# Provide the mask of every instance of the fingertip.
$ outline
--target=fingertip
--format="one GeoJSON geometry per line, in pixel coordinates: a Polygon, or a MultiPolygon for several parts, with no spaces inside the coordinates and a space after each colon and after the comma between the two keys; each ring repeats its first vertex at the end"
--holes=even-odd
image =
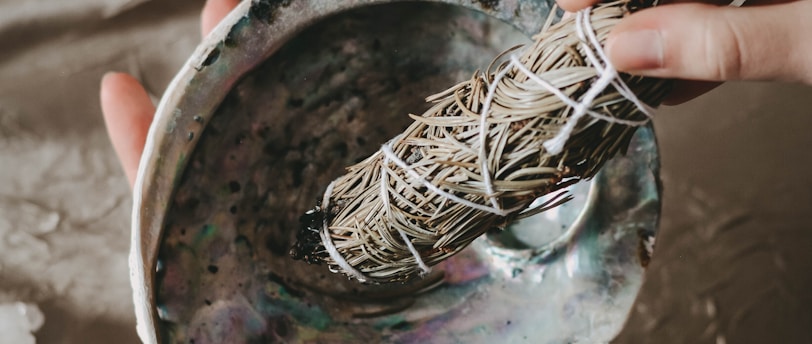
{"type": "Polygon", "coordinates": [[[101,81],[101,94],[102,106],[109,105],[111,100],[119,100],[118,98],[120,94],[130,94],[132,91],[139,92],[143,89],[138,81],[127,73],[111,71],[104,74],[101,81]]]}
{"type": "Polygon", "coordinates": [[[204,6],[201,15],[201,32],[204,37],[209,34],[225,16],[239,4],[239,0],[207,0],[204,6]]]}
{"type": "Polygon", "coordinates": [[[665,46],[662,28],[669,25],[669,17],[663,9],[670,5],[664,5],[654,8],[641,10],[621,20],[611,31],[606,41],[605,46],[606,53],[612,63],[618,70],[634,74],[649,75],[661,68],[665,62],[665,46]]]}
{"type": "Polygon", "coordinates": [[[120,72],[108,72],[102,77],[101,88],[101,95],[102,109],[106,117],[114,116],[117,117],[125,116],[147,117],[151,119],[154,107],[150,98],[147,92],[138,80],[126,73],[120,72]]]}
{"type": "Polygon", "coordinates": [[[109,95],[111,88],[116,86],[117,82],[116,79],[120,77],[120,72],[109,71],[104,74],[102,78],[100,87],[102,106],[104,106],[105,100],[109,95]]]}
{"type": "Polygon", "coordinates": [[[557,0],[557,5],[564,10],[570,12],[576,12],[583,9],[595,5],[600,1],[594,0],[557,0]]]}
{"type": "Polygon", "coordinates": [[[102,85],[104,85],[110,82],[111,78],[115,78],[117,74],[121,74],[119,72],[111,71],[107,71],[103,76],[101,80],[102,85]]]}
{"type": "Polygon", "coordinates": [[[152,121],[155,109],[147,92],[135,78],[126,73],[114,72],[108,72],[102,77],[100,94],[102,111],[109,137],[126,175],[131,187],[133,185],[149,127],[152,121]]]}
{"type": "Polygon", "coordinates": [[[658,30],[647,30],[643,30],[621,31],[616,33],[607,39],[606,46],[606,53],[610,60],[618,70],[632,73],[640,71],[652,71],[663,67],[664,59],[664,49],[661,34],[658,30]]]}

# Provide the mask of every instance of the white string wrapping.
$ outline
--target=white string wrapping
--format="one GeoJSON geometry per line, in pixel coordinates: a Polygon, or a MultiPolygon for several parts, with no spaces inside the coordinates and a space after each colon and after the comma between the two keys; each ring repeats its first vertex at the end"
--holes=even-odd
{"type": "Polygon", "coordinates": [[[620,75],[605,56],[601,43],[612,26],[628,12],[626,0],[581,10],[574,17],[552,26],[548,24],[536,38],[536,43],[510,54],[495,73],[485,73],[428,99],[436,104],[422,116],[411,116],[416,120],[404,133],[383,145],[378,153],[348,169],[348,173],[330,184],[325,193],[321,208],[326,215],[319,235],[326,253],[323,258],[332,268],[360,281],[377,282],[400,281],[431,272],[429,267],[455,254],[488,229],[501,226],[515,218],[539,196],[562,189],[572,181],[589,178],[628,141],[633,129],[650,121],[652,109],[646,102],[657,105],[666,91],[665,81],[620,75]]]}
{"type": "MultiPolygon", "coordinates": [[[[576,31],[578,36],[582,41],[582,46],[589,60],[600,76],[592,85],[581,101],[574,105],[575,111],[568,120],[566,124],[555,137],[545,142],[544,147],[552,154],[560,154],[565,144],[577,122],[583,115],[588,114],[601,120],[609,122],[633,126],[645,125],[650,120],[652,111],[638,99],[621,78],[605,54],[592,28],[589,15],[593,7],[589,7],[576,13],[576,31]],[[624,98],[634,103],[636,107],[648,117],[645,121],[631,121],[621,120],[614,117],[600,115],[589,109],[595,98],[611,84],[614,85],[624,98]],[[593,51],[597,53],[600,58],[596,57],[593,51]]],[[[571,104],[575,101],[559,92],[554,92],[564,103],[571,104]]],[[[533,73],[526,71],[527,76],[538,77],[533,73]]],[[[516,66],[515,59],[511,59],[512,66],[516,66]]],[[[546,83],[539,83],[543,85],[550,85],[546,83]]]]}

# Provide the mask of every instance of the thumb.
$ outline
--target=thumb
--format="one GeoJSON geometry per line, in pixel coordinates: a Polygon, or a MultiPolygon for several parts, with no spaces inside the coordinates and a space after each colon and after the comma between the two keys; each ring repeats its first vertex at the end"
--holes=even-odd
{"type": "Polygon", "coordinates": [[[138,81],[128,74],[120,73],[107,73],[102,80],[100,95],[101,105],[109,136],[132,189],[135,180],[141,155],[143,151],[148,130],[152,120],[155,109],[147,93],[138,81]]]}
{"type": "Polygon", "coordinates": [[[812,21],[807,20],[812,11],[812,1],[800,1],[792,3],[758,7],[738,8],[696,4],[681,4],[664,6],[641,11],[630,16],[619,23],[612,31],[607,41],[607,54],[618,70],[641,75],[672,78],[717,81],[732,80],[776,80],[812,83],[812,44],[808,35],[812,32],[812,21]]]}

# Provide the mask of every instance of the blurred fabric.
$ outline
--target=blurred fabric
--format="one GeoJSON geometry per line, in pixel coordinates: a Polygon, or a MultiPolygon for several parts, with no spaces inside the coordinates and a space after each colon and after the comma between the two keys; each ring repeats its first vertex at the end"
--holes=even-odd
{"type": "MultiPolygon", "coordinates": [[[[200,40],[198,19],[203,0],[0,0],[0,177],[0,304],[20,301],[38,305],[45,315],[45,325],[35,334],[39,343],[137,343],[126,257],[129,244],[130,192],[107,139],[98,103],[99,79],[108,70],[125,71],[141,79],[156,102],[169,82],[200,40]]],[[[644,288],[617,343],[812,343],[812,292],[812,173],[812,134],[812,87],[770,83],[730,83],[688,104],[660,109],[655,121],[662,157],[665,200],[660,235],[644,288]]]]}
{"type": "Polygon", "coordinates": [[[142,80],[151,94],[158,98],[175,72],[192,52],[200,38],[198,17],[203,4],[201,0],[148,1],[144,0],[0,0],[0,117],[0,295],[0,303],[19,301],[37,304],[45,315],[45,324],[36,334],[39,343],[106,343],[114,339],[120,343],[136,343],[135,322],[128,278],[127,255],[129,247],[130,192],[106,135],[98,101],[100,77],[108,70],[127,71],[142,80]]]}

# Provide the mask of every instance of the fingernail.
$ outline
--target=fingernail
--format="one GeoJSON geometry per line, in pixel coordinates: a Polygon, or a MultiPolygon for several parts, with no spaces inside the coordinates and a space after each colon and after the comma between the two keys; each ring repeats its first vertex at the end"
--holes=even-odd
{"type": "Polygon", "coordinates": [[[607,41],[607,53],[610,59],[618,70],[630,72],[651,70],[658,69],[663,67],[663,47],[662,38],[659,32],[654,30],[642,30],[622,32],[613,36],[607,41]]]}

